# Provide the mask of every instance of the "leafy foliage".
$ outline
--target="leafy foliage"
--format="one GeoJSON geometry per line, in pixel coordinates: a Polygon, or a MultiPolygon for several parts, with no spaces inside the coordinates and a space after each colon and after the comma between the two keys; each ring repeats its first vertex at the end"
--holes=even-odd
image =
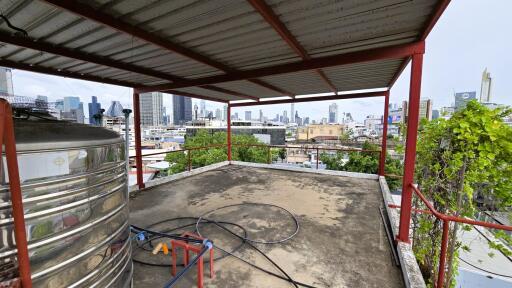
{"type": "MultiPolygon", "coordinates": [[[[489,208],[497,209],[512,206],[512,129],[503,122],[502,118],[512,113],[510,109],[499,109],[491,110],[472,100],[464,109],[455,113],[449,120],[437,119],[427,123],[422,123],[417,146],[417,181],[421,190],[439,212],[465,217],[473,217],[475,212],[475,195],[494,200],[489,208]]],[[[442,223],[428,215],[417,214],[413,218],[414,229],[413,238],[413,248],[425,278],[431,286],[435,282],[438,269],[439,253],[442,231],[442,223]]],[[[457,238],[457,232],[461,225],[455,224],[450,225],[450,230],[448,247],[450,256],[447,263],[445,287],[454,287],[457,268],[456,256],[461,245],[457,238]]],[[[499,245],[492,245],[497,249],[503,248],[499,245]]],[[[417,200],[416,206],[421,205],[417,200]]]]}
{"type": "MultiPolygon", "coordinates": [[[[189,149],[191,162],[192,168],[202,167],[227,160],[227,147],[203,149],[193,149],[197,148],[216,145],[226,145],[227,136],[225,132],[218,132],[211,134],[204,130],[199,130],[195,136],[191,137],[187,137],[184,145],[184,149],[189,149]]],[[[268,148],[264,147],[244,147],[233,145],[232,150],[233,160],[262,163],[267,163],[269,155],[268,148]]],[[[173,174],[185,171],[188,167],[188,155],[184,152],[171,152],[166,155],[165,160],[171,164],[167,174],[173,174]]],[[[254,145],[263,145],[258,139],[251,135],[232,135],[232,142],[237,144],[254,145]]],[[[273,159],[277,157],[277,152],[270,155],[273,159]]]]}
{"type": "MultiPolygon", "coordinates": [[[[379,153],[369,152],[350,152],[338,151],[334,156],[330,156],[326,153],[321,153],[320,158],[325,165],[326,163],[326,168],[330,170],[357,172],[373,174],[377,174],[378,170],[380,156],[379,153]]],[[[386,172],[390,174],[400,175],[402,172],[402,166],[399,160],[393,159],[386,154],[386,172]]],[[[386,179],[391,190],[397,189],[400,185],[400,181],[394,178],[386,179]]],[[[365,142],[362,147],[363,150],[378,150],[379,148],[377,145],[365,142]]]]}

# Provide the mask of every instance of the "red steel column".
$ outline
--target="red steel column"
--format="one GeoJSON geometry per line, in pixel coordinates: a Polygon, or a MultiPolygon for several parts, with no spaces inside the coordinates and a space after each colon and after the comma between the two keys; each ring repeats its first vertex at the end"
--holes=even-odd
{"type": "Polygon", "coordinates": [[[227,151],[228,161],[232,161],[232,152],[231,133],[231,106],[232,105],[228,104],[227,111],[227,151]]]}
{"type": "Polygon", "coordinates": [[[438,276],[437,283],[437,288],[443,288],[445,274],[445,270],[447,251],[449,224],[450,222],[447,220],[443,220],[443,229],[441,247],[438,276]]]}
{"type": "Polygon", "coordinates": [[[139,189],[143,189],[145,186],[143,180],[142,160],[141,145],[141,130],[140,115],[140,111],[139,92],[134,88],[133,95],[134,119],[134,124],[135,144],[136,164],[137,182],[139,189]]]}
{"type": "Polygon", "coordinates": [[[412,200],[413,188],[416,151],[417,134],[418,130],[421,83],[422,68],[423,58],[423,54],[413,54],[412,59],[410,85],[410,90],[407,123],[407,134],[405,154],[404,171],[402,191],[400,220],[399,233],[397,239],[399,241],[406,242],[410,242],[409,237],[409,233],[411,217],[412,200]]]}
{"type": "Polygon", "coordinates": [[[5,152],[9,181],[9,186],[11,198],[12,211],[12,215],[14,223],[14,229],[17,252],[17,257],[21,282],[23,288],[31,288],[32,284],[26,234],[26,230],[22,197],[22,193],[20,183],[15,139],[13,125],[12,114],[10,106],[5,100],[0,99],[0,128],[0,157],[3,143],[5,147],[5,152]]]}
{"type": "Polygon", "coordinates": [[[383,122],[383,127],[382,140],[380,157],[379,166],[379,174],[380,176],[384,176],[385,172],[385,165],[387,146],[387,139],[388,119],[389,103],[390,91],[387,91],[385,95],[384,111],[383,122]]]}

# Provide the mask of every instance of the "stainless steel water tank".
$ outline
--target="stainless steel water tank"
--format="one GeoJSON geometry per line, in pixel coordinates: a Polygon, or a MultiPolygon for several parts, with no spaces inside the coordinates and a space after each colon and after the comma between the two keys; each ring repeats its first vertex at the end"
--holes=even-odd
{"type": "MultiPolygon", "coordinates": [[[[127,185],[124,144],[122,139],[117,133],[101,128],[67,122],[43,120],[32,117],[28,120],[15,120],[15,128],[20,176],[22,183],[23,200],[32,276],[34,287],[125,287],[130,285],[132,272],[131,251],[129,237],[127,185]]],[[[5,162],[0,160],[0,217],[0,265],[5,268],[3,278],[8,277],[7,268],[16,254],[8,184],[5,162]]]]}

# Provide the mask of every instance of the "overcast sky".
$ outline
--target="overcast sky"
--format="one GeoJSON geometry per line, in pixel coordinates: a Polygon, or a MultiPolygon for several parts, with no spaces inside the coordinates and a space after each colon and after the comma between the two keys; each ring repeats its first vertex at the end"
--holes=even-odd
{"type": "MultiPolygon", "coordinates": [[[[427,39],[423,70],[422,98],[432,98],[435,108],[452,105],[454,92],[477,91],[477,98],[480,93],[480,83],[483,70],[487,67],[493,78],[492,102],[512,105],[512,58],[511,54],[512,46],[512,18],[509,13],[512,9],[512,0],[453,0],[427,39]]],[[[112,100],[119,100],[124,107],[131,108],[132,90],[127,88],[28,72],[14,69],[13,74],[14,94],[34,97],[38,95],[47,95],[50,101],[67,96],[79,96],[84,103],[85,112],[87,116],[87,105],[92,95],[96,95],[106,110],[112,100]]],[[[350,112],[356,120],[362,121],[367,114],[383,115],[383,99],[372,98],[337,101],[340,112],[350,112]]],[[[317,120],[328,116],[328,106],[331,102],[296,103],[295,108],[301,117],[307,116],[317,120]]],[[[398,103],[408,98],[409,84],[409,66],[401,76],[391,91],[391,103],[398,103]]],[[[233,110],[243,117],[244,110],[252,110],[255,118],[259,109],[263,110],[265,116],[272,118],[278,113],[291,109],[289,105],[256,106],[249,108],[238,108],[233,110]]],[[[164,95],[164,103],[169,113],[171,105],[170,95],[164,95]]],[[[207,109],[212,110],[221,106],[212,102],[207,102],[207,109]]]]}

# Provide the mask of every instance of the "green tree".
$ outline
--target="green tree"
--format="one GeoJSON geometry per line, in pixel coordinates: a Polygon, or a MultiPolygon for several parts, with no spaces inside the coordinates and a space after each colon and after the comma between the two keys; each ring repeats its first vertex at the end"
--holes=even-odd
{"type": "MultiPolygon", "coordinates": [[[[226,132],[217,132],[212,134],[205,130],[199,130],[195,136],[186,138],[185,144],[183,146],[184,149],[192,149],[185,152],[171,152],[166,155],[165,160],[170,163],[170,167],[168,171],[169,175],[185,171],[188,167],[188,157],[187,153],[190,153],[191,164],[193,168],[202,167],[227,160],[227,147],[212,148],[206,149],[194,149],[197,148],[215,145],[226,145],[226,132]]],[[[244,147],[233,145],[232,150],[233,160],[262,163],[267,163],[269,155],[269,151],[267,147],[244,147]]],[[[258,139],[251,135],[232,135],[232,142],[235,144],[256,145],[264,145],[258,139]]],[[[272,158],[277,157],[270,154],[272,158]]]]}
{"type": "MultiPolygon", "coordinates": [[[[489,109],[474,101],[470,101],[464,109],[455,113],[449,120],[437,119],[427,123],[422,123],[417,146],[417,169],[416,176],[420,189],[438,211],[442,213],[473,218],[476,210],[474,201],[475,193],[494,199],[493,207],[500,208],[512,206],[512,129],[501,120],[512,113],[511,109],[489,109]]],[[[413,248],[422,272],[429,286],[433,286],[437,278],[442,230],[442,222],[428,215],[418,213],[413,218],[413,248]]],[[[457,256],[462,243],[457,238],[458,229],[471,229],[470,227],[452,223],[449,232],[448,255],[444,287],[455,287],[454,280],[458,266],[457,256]]],[[[497,243],[491,243],[493,247],[507,253],[503,246],[497,243]]],[[[416,197],[415,206],[423,206],[416,197]]]]}
{"type": "MultiPolygon", "coordinates": [[[[380,153],[370,152],[348,152],[338,151],[334,156],[330,156],[326,153],[321,154],[320,158],[325,165],[327,169],[332,170],[356,172],[374,174],[378,174],[378,169],[380,157],[380,153]]],[[[402,172],[402,166],[399,160],[393,159],[388,155],[386,155],[386,173],[391,174],[400,175],[402,172]]],[[[399,180],[395,178],[386,179],[391,190],[398,188],[401,184],[399,180]]],[[[377,145],[365,142],[362,147],[363,150],[378,150],[379,148],[377,145]]]]}

